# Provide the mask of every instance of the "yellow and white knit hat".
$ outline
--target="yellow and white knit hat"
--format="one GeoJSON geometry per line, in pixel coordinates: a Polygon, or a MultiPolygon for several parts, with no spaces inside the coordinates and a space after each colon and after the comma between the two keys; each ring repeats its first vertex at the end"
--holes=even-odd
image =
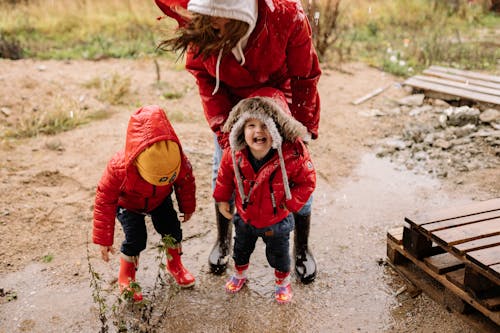
{"type": "Polygon", "coordinates": [[[136,159],[136,166],[142,178],[152,185],[160,186],[164,186],[172,183],[178,176],[181,164],[181,158],[179,146],[176,142],[168,140],[166,141],[160,141],[155,143],[140,153],[136,159]]]}

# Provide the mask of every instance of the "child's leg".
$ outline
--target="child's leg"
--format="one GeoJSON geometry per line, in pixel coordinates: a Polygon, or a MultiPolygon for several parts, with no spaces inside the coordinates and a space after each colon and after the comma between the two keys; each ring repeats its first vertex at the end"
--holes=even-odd
{"type": "Polygon", "coordinates": [[[275,269],[275,280],[276,284],[275,291],[275,298],[278,303],[287,303],[291,300],[293,295],[290,282],[290,268],[291,264],[290,253],[290,233],[294,226],[292,217],[289,216],[279,223],[271,227],[268,233],[262,237],[266,245],[266,256],[270,265],[275,269]]]}
{"type": "Polygon", "coordinates": [[[226,283],[225,287],[227,292],[234,293],[240,291],[247,279],[246,274],[249,264],[250,257],[253,252],[257,240],[257,236],[253,230],[252,227],[244,223],[239,216],[240,215],[235,214],[234,222],[235,226],[235,240],[233,254],[233,258],[235,262],[235,272],[231,278],[226,283]]]}
{"type": "Polygon", "coordinates": [[[121,249],[120,268],[118,280],[121,292],[133,292],[132,298],[136,301],[142,300],[142,294],[139,288],[132,288],[130,285],[135,282],[135,277],[138,266],[138,260],[140,252],[146,247],[147,233],[144,220],[144,215],[131,212],[123,208],[118,208],[117,213],[117,218],[121,224],[125,235],[125,239],[122,244],[121,249]]]}
{"type": "Polygon", "coordinates": [[[139,256],[140,252],[146,248],[147,236],[147,232],[144,219],[144,215],[129,211],[129,210],[119,207],[117,210],[117,218],[121,224],[126,239],[122,243],[121,248],[121,252],[126,255],[132,257],[139,256]]]}
{"type": "Polygon", "coordinates": [[[181,260],[182,250],[181,244],[182,238],[182,229],[170,196],[169,195],[160,206],[151,212],[152,221],[156,231],[161,234],[162,237],[169,235],[175,239],[175,246],[167,248],[167,270],[172,276],[180,287],[192,287],[195,283],[195,278],[183,265],[181,260]]]}
{"type": "Polygon", "coordinates": [[[181,224],[178,218],[176,210],[175,211],[171,197],[171,195],[164,200],[162,204],[150,213],[152,220],[153,225],[156,231],[163,237],[169,235],[174,238],[176,243],[181,243],[183,234],[182,233],[181,224]]]}

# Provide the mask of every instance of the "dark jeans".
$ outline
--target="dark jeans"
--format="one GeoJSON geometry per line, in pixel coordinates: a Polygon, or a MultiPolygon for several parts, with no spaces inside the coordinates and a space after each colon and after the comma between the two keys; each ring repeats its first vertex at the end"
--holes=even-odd
{"type": "MultiPolygon", "coordinates": [[[[121,224],[125,235],[125,239],[121,246],[121,252],[129,256],[137,256],[140,252],[146,248],[147,238],[147,231],[145,223],[145,214],[138,213],[130,211],[122,207],[118,207],[117,212],[117,218],[121,224]]],[[[176,210],[174,209],[171,196],[168,196],[159,207],[148,213],[151,217],[154,228],[162,237],[169,235],[173,237],[178,242],[182,242],[182,231],[176,210]]]]}
{"type": "Polygon", "coordinates": [[[278,223],[265,228],[257,228],[245,223],[237,213],[234,215],[233,222],[235,226],[235,238],[233,254],[233,258],[236,265],[244,265],[249,263],[250,257],[254,250],[257,239],[260,236],[266,245],[266,257],[271,267],[281,272],[290,272],[290,258],[289,245],[290,233],[294,228],[294,219],[292,213],[278,223]]]}

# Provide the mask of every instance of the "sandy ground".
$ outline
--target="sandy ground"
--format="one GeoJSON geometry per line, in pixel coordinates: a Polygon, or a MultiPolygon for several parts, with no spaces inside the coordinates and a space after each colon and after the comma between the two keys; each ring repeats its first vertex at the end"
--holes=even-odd
{"type": "MultiPolygon", "coordinates": [[[[401,80],[361,64],[345,64],[341,71],[325,68],[320,84],[322,103],[320,137],[310,145],[318,175],[311,242],[321,269],[317,281],[308,287],[295,283],[295,301],[287,307],[278,307],[272,301],[272,274],[264,259],[262,246],[256,250],[254,271],[244,292],[232,298],[222,292],[225,278],[209,275],[206,260],[216,233],[209,181],[211,168],[212,136],[203,117],[194,81],[178,64],[160,62],[160,81],[152,59],[136,60],[108,60],[96,62],[16,61],[0,60],[0,131],[12,130],[18,119],[31,119],[49,109],[100,111],[107,118],[92,121],[73,130],[55,135],[19,140],[2,140],[0,151],[0,332],[93,332],[107,328],[113,333],[119,321],[130,331],[174,330],[180,332],[244,331],[391,332],[475,332],[473,327],[424,295],[402,298],[394,294],[405,284],[389,267],[376,264],[385,258],[385,234],[388,228],[402,224],[404,216],[428,209],[500,196],[499,169],[478,170],[455,178],[435,179],[425,175],[416,175],[402,167],[374,157],[374,147],[378,140],[400,132],[408,118],[403,114],[379,118],[362,116],[371,108],[385,109],[394,107],[394,101],[409,93],[400,86],[401,80]],[[89,244],[95,188],[107,162],[113,153],[123,147],[128,117],[138,106],[157,103],[166,110],[193,165],[197,186],[198,208],[191,221],[184,225],[184,261],[197,277],[195,290],[179,291],[158,270],[156,245],[158,240],[151,227],[148,249],[142,256],[143,262],[138,278],[151,302],[144,310],[116,307],[118,257],[107,264],[100,262],[96,245],[89,244]],[[108,105],[97,98],[102,91],[90,82],[108,79],[114,75],[121,80],[130,79],[130,90],[121,105],[108,105]],[[99,275],[100,294],[108,306],[100,322],[94,287],[90,287],[89,269],[99,275]],[[351,102],[377,88],[389,85],[384,93],[355,107],[351,102]],[[164,93],[180,95],[175,99],[164,99],[164,93]],[[164,282],[157,286],[157,275],[164,282]]],[[[122,235],[118,224],[114,247],[119,248],[122,235]]]]}

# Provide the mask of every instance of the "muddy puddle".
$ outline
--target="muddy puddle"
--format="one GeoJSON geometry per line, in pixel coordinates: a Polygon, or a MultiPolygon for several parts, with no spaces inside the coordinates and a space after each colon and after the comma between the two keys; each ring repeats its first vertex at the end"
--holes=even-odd
{"type": "Polygon", "coordinates": [[[398,169],[393,164],[369,154],[364,156],[351,178],[339,181],[335,189],[319,178],[315,198],[311,246],[319,265],[320,271],[316,282],[306,286],[293,282],[294,298],[293,303],[285,306],[275,304],[273,297],[273,272],[265,260],[263,244],[260,240],[251,260],[248,285],[238,295],[227,295],[223,287],[226,276],[209,275],[206,260],[216,232],[207,225],[191,226],[185,230],[184,263],[197,276],[197,284],[192,290],[180,290],[171,285],[172,280],[159,273],[155,236],[150,236],[149,247],[141,256],[141,266],[137,277],[149,302],[141,308],[118,304],[116,299],[117,289],[115,279],[118,269],[117,256],[107,265],[92,255],[90,261],[91,269],[99,275],[98,285],[102,289],[98,295],[106,306],[99,321],[99,310],[90,286],[85,244],[78,244],[82,249],[82,258],[67,258],[74,270],[63,269],[57,261],[46,264],[32,264],[21,271],[0,277],[0,288],[15,294],[17,298],[7,303],[5,296],[0,306],[0,332],[116,332],[118,325],[129,331],[190,332],[474,332],[468,325],[422,294],[413,298],[403,294],[395,295],[406,283],[384,263],[386,255],[386,230],[402,225],[404,216],[415,214],[419,211],[470,202],[470,198],[454,197],[444,192],[439,181],[398,169]]]}

